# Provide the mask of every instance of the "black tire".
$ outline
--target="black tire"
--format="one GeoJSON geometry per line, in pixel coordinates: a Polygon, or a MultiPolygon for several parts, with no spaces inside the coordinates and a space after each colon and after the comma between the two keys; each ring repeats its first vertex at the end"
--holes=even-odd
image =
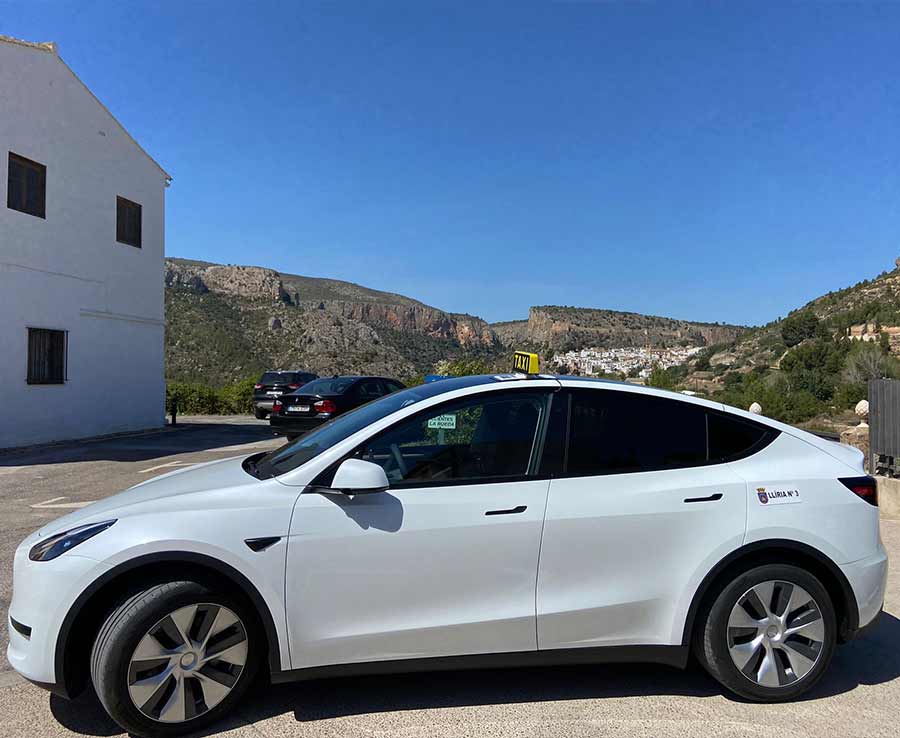
{"type": "Polygon", "coordinates": [[[246,603],[206,585],[191,581],[177,581],[157,585],[132,595],[112,611],[99,631],[92,649],[90,669],[93,685],[100,702],[115,722],[131,734],[144,737],[175,736],[198,730],[218,720],[235,706],[251,686],[259,670],[265,648],[254,612],[246,603]],[[199,715],[178,723],[161,722],[145,715],[133,702],[128,687],[129,669],[132,656],[141,640],[159,621],[180,608],[201,603],[210,603],[228,608],[244,623],[248,645],[246,662],[229,693],[221,702],[199,715]]]}
{"type": "Polygon", "coordinates": [[[260,408],[256,407],[254,410],[254,414],[255,418],[260,419],[264,419],[268,416],[269,412],[260,408]]]}
{"type": "Polygon", "coordinates": [[[700,613],[694,644],[695,655],[710,675],[726,688],[737,695],[753,702],[782,702],[794,699],[814,686],[828,667],[832,658],[836,642],[837,626],[833,603],[825,588],[817,578],[804,569],[791,565],[770,564],[748,569],[724,585],[704,613],[700,613]],[[787,682],[781,686],[768,687],[742,672],[730,655],[728,627],[729,618],[738,602],[751,588],[767,582],[784,582],[802,588],[815,600],[824,628],[824,633],[813,667],[804,675],[790,682],[791,675],[784,673],[784,657],[779,658],[778,680],[787,682]]]}

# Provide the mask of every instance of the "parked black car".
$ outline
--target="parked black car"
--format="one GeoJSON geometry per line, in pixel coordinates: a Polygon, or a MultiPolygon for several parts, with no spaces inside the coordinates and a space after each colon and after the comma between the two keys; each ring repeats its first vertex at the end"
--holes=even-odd
{"type": "Polygon", "coordinates": [[[308,372],[295,370],[278,370],[265,372],[254,386],[253,401],[253,407],[254,415],[259,419],[267,417],[272,410],[273,403],[276,398],[300,388],[307,383],[318,378],[316,374],[308,372]]]}
{"type": "Polygon", "coordinates": [[[315,428],[342,413],[406,387],[395,379],[370,376],[336,376],[331,378],[318,378],[294,392],[283,395],[275,401],[270,418],[270,425],[277,434],[287,436],[289,440],[315,428]]]}

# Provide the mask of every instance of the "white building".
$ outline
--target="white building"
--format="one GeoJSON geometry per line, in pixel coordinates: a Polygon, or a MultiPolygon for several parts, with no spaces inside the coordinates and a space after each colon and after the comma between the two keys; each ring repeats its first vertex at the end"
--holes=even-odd
{"type": "Polygon", "coordinates": [[[154,427],[164,424],[164,309],[163,286],[165,189],[170,179],[59,57],[54,44],[34,44],[0,36],[0,257],[0,448],[154,427]]]}

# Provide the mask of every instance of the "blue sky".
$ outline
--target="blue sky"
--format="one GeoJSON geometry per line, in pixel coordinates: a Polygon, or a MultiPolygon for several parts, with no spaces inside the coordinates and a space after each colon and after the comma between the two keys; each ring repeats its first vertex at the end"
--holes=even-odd
{"type": "Polygon", "coordinates": [[[63,57],[175,180],[167,194],[167,254],[350,280],[497,321],[524,317],[532,304],[567,304],[748,324],[766,322],[816,296],[888,269],[900,252],[900,3],[827,3],[399,2],[12,2],[0,0],[0,33],[35,40],[56,40],[63,57]]]}

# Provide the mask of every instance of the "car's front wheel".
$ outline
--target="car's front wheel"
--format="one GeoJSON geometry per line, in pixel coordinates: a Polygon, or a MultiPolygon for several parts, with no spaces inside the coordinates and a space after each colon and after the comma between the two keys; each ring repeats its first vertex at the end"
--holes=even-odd
{"type": "Polygon", "coordinates": [[[250,686],[260,662],[261,639],[257,635],[252,614],[246,604],[206,585],[191,581],[178,581],[153,586],[126,599],[107,618],[94,643],[91,660],[91,676],[96,693],[110,716],[127,731],[139,736],[172,736],[196,730],[218,719],[233,707],[250,686]]]}
{"type": "Polygon", "coordinates": [[[763,565],[744,572],[723,587],[708,609],[698,631],[695,652],[707,671],[729,690],[747,699],[763,702],[777,702],[793,699],[812,687],[823,674],[831,660],[836,641],[836,618],[833,604],[823,584],[806,570],[792,565],[763,565]]]}

